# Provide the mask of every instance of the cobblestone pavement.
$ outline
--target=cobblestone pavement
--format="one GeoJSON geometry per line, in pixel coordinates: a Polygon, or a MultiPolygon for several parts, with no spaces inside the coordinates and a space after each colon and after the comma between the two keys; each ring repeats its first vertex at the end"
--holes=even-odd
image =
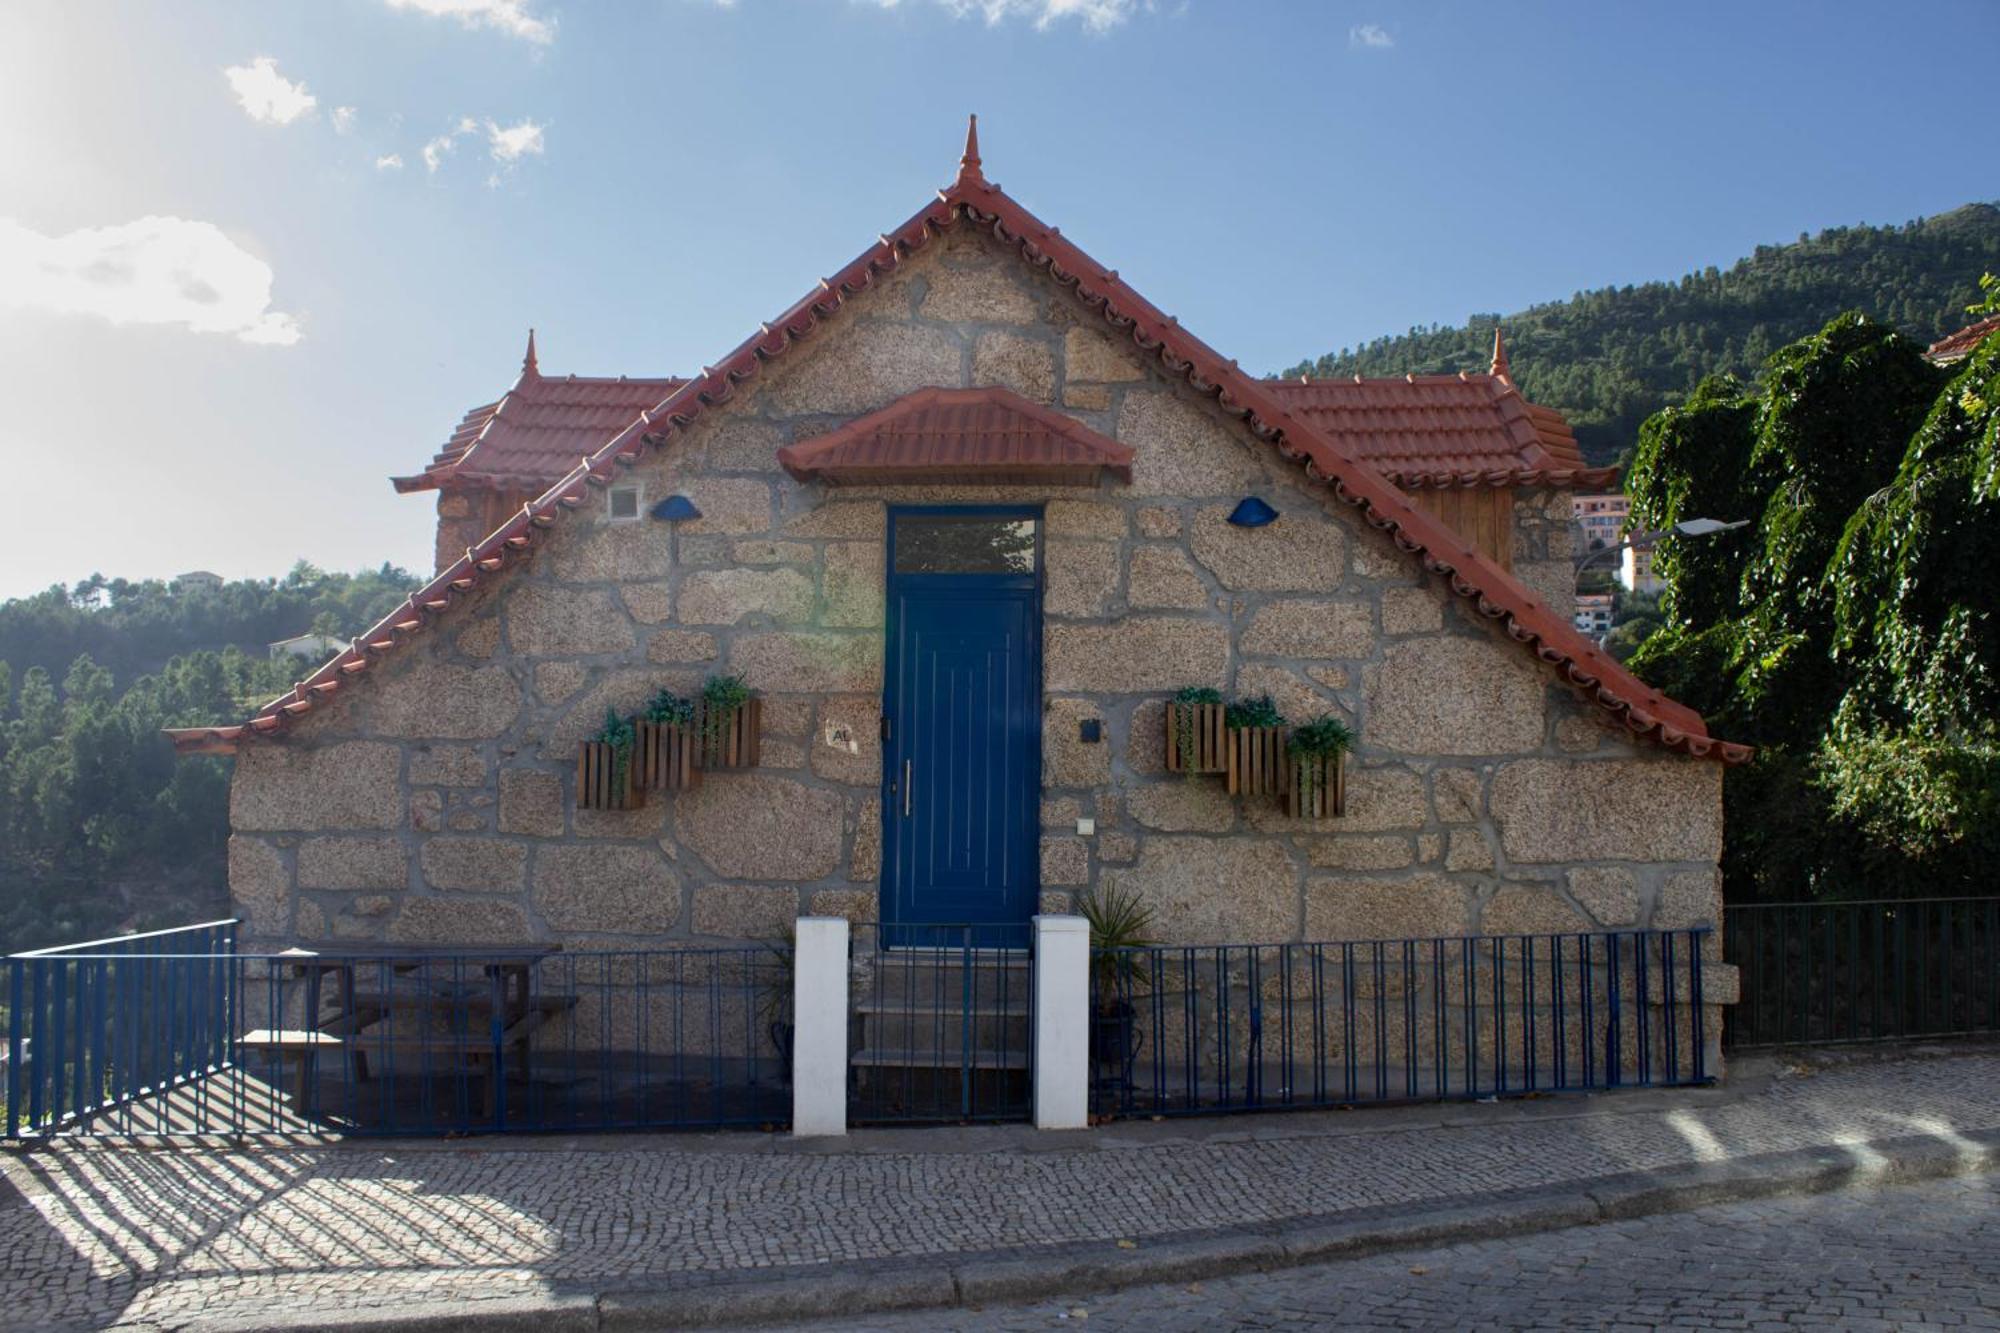
{"type": "Polygon", "coordinates": [[[1704,1091],[1126,1126],[1058,1137],[1017,1129],[871,1132],[831,1150],[762,1137],[517,1140],[150,1150],[104,1143],[0,1156],[0,1324],[147,1322],[396,1308],[418,1301],[469,1302],[685,1283],[697,1276],[895,1257],[1005,1251],[1250,1225],[1814,1146],[2000,1129],[2000,1051],[1982,1050],[1802,1069],[1704,1091]]]}
{"type": "Polygon", "coordinates": [[[1166,1333],[1216,1329],[1305,1330],[1329,1327],[1407,1329],[1658,1328],[1781,1330],[2000,1329],[2000,1180],[1974,1177],[1907,1186],[1736,1204],[1575,1229],[1206,1282],[1137,1288],[1113,1294],[1003,1309],[936,1311],[874,1319],[815,1323],[814,1329],[892,1333],[1023,1333],[1027,1330],[1166,1333]]]}

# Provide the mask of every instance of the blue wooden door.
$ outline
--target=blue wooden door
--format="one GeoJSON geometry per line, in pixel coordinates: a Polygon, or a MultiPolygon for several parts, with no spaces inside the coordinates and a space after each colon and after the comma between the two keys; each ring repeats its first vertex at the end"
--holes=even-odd
{"type": "Polygon", "coordinates": [[[972,925],[980,945],[1021,944],[1039,895],[1038,820],[1040,777],[1040,523],[1035,510],[953,508],[891,511],[885,688],[883,917],[892,943],[958,943],[959,932],[923,928],[972,925]]]}

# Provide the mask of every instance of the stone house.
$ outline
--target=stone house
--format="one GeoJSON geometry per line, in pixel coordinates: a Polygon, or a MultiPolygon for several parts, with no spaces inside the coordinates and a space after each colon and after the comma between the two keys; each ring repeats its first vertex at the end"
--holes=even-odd
{"type": "MultiPolygon", "coordinates": [[[[1747,757],[1575,632],[1569,541],[1572,491],[1602,487],[1557,415],[1520,398],[1499,345],[1487,374],[1288,384],[1253,379],[988,181],[970,136],[957,178],[930,203],[698,376],[637,381],[543,377],[533,348],[508,394],[470,413],[443,453],[400,489],[438,491],[438,575],[404,606],[241,725],[174,732],[183,751],[234,753],[230,885],[247,943],[560,941],[571,949],[661,947],[772,937],[802,912],[905,921],[1014,921],[1113,884],[1145,895],[1164,942],[1335,940],[1720,924],[1721,765],[1747,757]],[[1332,713],[1355,730],[1343,816],[1315,822],[1167,771],[1164,702],[1185,685],[1272,696],[1294,722],[1332,713]],[[716,672],[736,673],[763,696],[761,763],[620,812],[576,808],[576,752],[611,710],[634,713],[662,686],[689,693],[716,672]],[[1277,512],[1261,527],[1231,522],[1246,497],[1277,512]]],[[[1730,998],[1719,965],[1708,1002],[1730,998]]]]}

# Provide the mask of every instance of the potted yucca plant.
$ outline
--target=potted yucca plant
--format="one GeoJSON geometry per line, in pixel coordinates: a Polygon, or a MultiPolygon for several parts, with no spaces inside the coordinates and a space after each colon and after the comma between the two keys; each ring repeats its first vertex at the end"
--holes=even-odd
{"type": "Polygon", "coordinates": [[[1178,772],[1191,779],[1200,774],[1225,772],[1227,764],[1226,751],[1225,707],[1219,691],[1205,687],[1186,687],[1177,692],[1166,706],[1166,762],[1169,772],[1178,772]]]}
{"type": "Polygon", "coordinates": [[[1286,795],[1286,811],[1292,818],[1327,819],[1344,813],[1344,758],[1355,740],[1351,729],[1337,717],[1326,714],[1292,730],[1287,744],[1288,788],[1286,795]]]}
{"type": "Polygon", "coordinates": [[[1275,794],[1281,791],[1285,773],[1284,757],[1286,720],[1268,694],[1232,701],[1224,711],[1227,733],[1227,789],[1230,794],[1275,794]]]}

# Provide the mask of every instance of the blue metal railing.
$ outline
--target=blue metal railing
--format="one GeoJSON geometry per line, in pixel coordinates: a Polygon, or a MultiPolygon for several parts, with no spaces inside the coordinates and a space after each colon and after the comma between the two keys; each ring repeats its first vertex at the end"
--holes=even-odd
{"type": "Polygon", "coordinates": [[[850,935],[850,1049],[849,1116],[856,1123],[939,1122],[1022,1120],[1032,1115],[1032,932],[1028,926],[855,924],[850,935]]]}
{"type": "Polygon", "coordinates": [[[1709,928],[1684,930],[1433,938],[1357,942],[1177,947],[1093,951],[1090,1053],[1093,1108],[1102,1115],[1170,1115],[1468,1098],[1617,1087],[1708,1082],[1712,1020],[1704,1009],[1703,956],[1709,928]]]}
{"type": "Polygon", "coordinates": [[[782,1126],[790,1119],[790,965],[783,951],[764,947],[575,953],[528,947],[433,952],[389,949],[238,954],[231,923],[10,957],[6,1132],[9,1139],[62,1135],[412,1134],[782,1126]]]}
{"type": "Polygon", "coordinates": [[[1846,1043],[2000,1032],[2000,897],[1744,905],[1725,907],[1725,959],[1740,969],[1741,997],[1729,1014],[1724,1043],[1735,1050],[1765,1046],[1846,1043]]]}

